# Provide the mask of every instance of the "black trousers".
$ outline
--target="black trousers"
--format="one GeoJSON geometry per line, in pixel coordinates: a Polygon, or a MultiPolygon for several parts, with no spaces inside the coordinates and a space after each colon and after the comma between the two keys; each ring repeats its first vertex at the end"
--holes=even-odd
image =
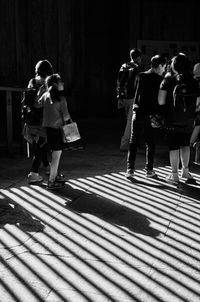
{"type": "Polygon", "coordinates": [[[37,143],[35,141],[33,144],[33,159],[32,163],[31,172],[38,173],[41,163],[43,163],[44,167],[46,167],[49,165],[48,156],[48,152],[49,150],[48,145],[44,137],[39,137],[39,139],[37,143]]]}
{"type": "Polygon", "coordinates": [[[155,146],[154,129],[152,128],[149,115],[143,113],[138,110],[137,111],[133,111],[132,123],[131,128],[131,132],[129,149],[127,159],[127,169],[133,169],[135,168],[135,164],[138,146],[139,141],[143,135],[145,140],[146,146],[146,158],[145,169],[147,170],[151,170],[153,169],[155,150],[155,146]]]}

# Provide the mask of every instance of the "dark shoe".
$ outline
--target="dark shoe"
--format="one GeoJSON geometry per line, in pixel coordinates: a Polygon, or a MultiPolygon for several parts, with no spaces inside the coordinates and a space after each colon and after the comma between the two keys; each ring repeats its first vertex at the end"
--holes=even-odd
{"type": "Polygon", "coordinates": [[[145,176],[148,178],[157,178],[157,174],[152,170],[146,170],[145,176]]]}
{"type": "Polygon", "coordinates": [[[47,189],[50,190],[55,190],[60,189],[64,187],[64,183],[59,182],[55,181],[54,182],[48,181],[47,189]]]}
{"type": "Polygon", "coordinates": [[[65,177],[66,176],[62,174],[58,174],[56,177],[56,180],[54,181],[59,182],[65,182],[66,181],[65,177]]]}

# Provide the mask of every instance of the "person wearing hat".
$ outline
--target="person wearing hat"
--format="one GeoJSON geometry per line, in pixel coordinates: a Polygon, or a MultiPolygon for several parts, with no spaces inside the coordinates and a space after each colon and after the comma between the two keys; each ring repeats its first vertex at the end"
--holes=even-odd
{"type": "Polygon", "coordinates": [[[129,143],[131,131],[132,109],[134,94],[134,84],[136,76],[139,72],[143,71],[143,65],[141,64],[142,60],[141,58],[142,54],[141,50],[135,48],[130,50],[130,61],[126,63],[122,64],[118,74],[117,84],[117,88],[118,96],[117,94],[118,104],[118,109],[123,108],[124,108],[126,116],[126,125],[123,136],[122,136],[120,144],[120,151],[127,151],[129,147],[129,143]]]}

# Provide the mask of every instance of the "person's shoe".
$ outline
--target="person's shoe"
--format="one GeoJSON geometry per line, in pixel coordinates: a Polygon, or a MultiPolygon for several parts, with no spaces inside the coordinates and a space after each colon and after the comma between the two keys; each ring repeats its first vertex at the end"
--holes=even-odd
{"type": "Polygon", "coordinates": [[[178,173],[175,173],[173,172],[167,176],[166,179],[168,182],[177,183],[179,182],[179,178],[178,173]]]}
{"type": "Polygon", "coordinates": [[[189,171],[188,167],[187,169],[185,169],[183,168],[181,173],[181,177],[184,178],[186,178],[186,181],[185,182],[189,184],[196,184],[196,181],[193,177],[189,171]]]}
{"type": "Polygon", "coordinates": [[[57,175],[55,180],[57,181],[55,182],[65,182],[66,181],[65,176],[66,175],[60,174],[57,175]]]}
{"type": "Polygon", "coordinates": [[[157,178],[158,177],[156,173],[152,170],[146,170],[145,176],[148,178],[157,178]]]}
{"type": "Polygon", "coordinates": [[[39,173],[30,172],[28,175],[28,183],[30,184],[37,183],[43,181],[43,177],[40,175],[39,174],[39,173]]]}
{"type": "Polygon", "coordinates": [[[193,179],[193,177],[189,171],[188,167],[186,170],[186,168],[184,169],[183,167],[181,174],[181,176],[182,178],[193,179]]]}
{"type": "Polygon", "coordinates": [[[134,169],[127,169],[126,174],[125,172],[125,176],[128,180],[129,179],[134,177],[134,169]]]}
{"type": "Polygon", "coordinates": [[[48,181],[47,188],[49,190],[55,190],[60,189],[64,187],[64,183],[62,182],[63,183],[55,181],[51,182],[53,181],[48,181]]]}

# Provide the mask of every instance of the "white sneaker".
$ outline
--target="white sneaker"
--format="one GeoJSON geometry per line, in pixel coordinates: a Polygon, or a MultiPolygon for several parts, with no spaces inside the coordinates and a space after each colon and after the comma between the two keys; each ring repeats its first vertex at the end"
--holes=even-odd
{"type": "Polygon", "coordinates": [[[168,182],[172,182],[175,183],[179,182],[179,178],[178,173],[175,173],[173,172],[167,176],[166,179],[168,182]]]}
{"type": "Polygon", "coordinates": [[[134,169],[127,169],[126,174],[125,172],[125,176],[128,180],[129,179],[134,177],[134,169]]]}
{"type": "Polygon", "coordinates": [[[43,181],[43,177],[39,175],[39,173],[30,172],[28,175],[28,182],[29,184],[36,183],[43,181]]]}
{"type": "Polygon", "coordinates": [[[181,174],[181,176],[182,178],[193,179],[193,177],[189,171],[189,169],[187,168],[184,169],[183,167],[181,174]]]}

